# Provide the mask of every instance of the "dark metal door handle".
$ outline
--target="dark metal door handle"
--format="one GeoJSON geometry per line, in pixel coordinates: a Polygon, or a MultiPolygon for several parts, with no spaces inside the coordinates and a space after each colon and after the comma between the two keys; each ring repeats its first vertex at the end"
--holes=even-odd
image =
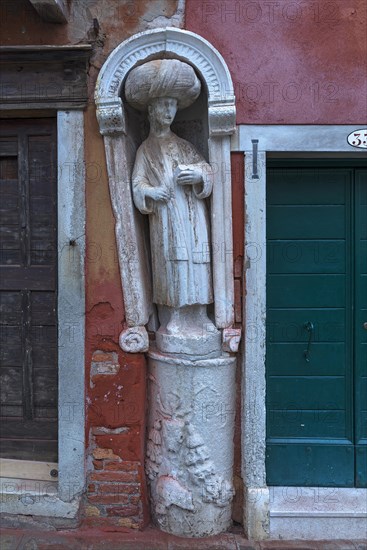
{"type": "Polygon", "coordinates": [[[309,362],[310,360],[310,350],[313,332],[314,330],[314,326],[312,322],[308,321],[308,322],[304,324],[304,328],[309,332],[309,336],[307,348],[308,349],[304,350],[304,355],[306,362],[309,362]]]}

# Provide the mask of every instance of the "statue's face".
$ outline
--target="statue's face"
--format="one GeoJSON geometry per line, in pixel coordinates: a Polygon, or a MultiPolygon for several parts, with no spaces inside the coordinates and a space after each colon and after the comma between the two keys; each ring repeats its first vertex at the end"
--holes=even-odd
{"type": "Polygon", "coordinates": [[[150,121],[155,121],[161,124],[170,126],[174,119],[177,111],[177,100],[173,98],[165,97],[161,97],[153,100],[148,109],[150,121]]]}

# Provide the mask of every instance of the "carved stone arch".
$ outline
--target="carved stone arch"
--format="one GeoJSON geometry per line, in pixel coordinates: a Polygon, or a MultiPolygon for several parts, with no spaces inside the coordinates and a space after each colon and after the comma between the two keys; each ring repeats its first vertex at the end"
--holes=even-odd
{"type": "Polygon", "coordinates": [[[213,280],[215,300],[215,325],[221,329],[229,327],[233,324],[233,279],[230,156],[230,136],[235,130],[235,101],[230,73],[222,56],[208,41],[194,33],[174,28],[166,28],[148,31],[137,34],[120,44],[108,57],[99,74],[95,92],[95,98],[100,131],[104,138],[111,198],[116,222],[116,234],[127,323],[129,327],[135,327],[133,333],[129,332],[129,339],[122,334],[120,342],[125,351],[145,351],[148,345],[144,332],[138,328],[147,324],[151,313],[151,291],[145,246],[139,220],[132,201],[130,182],[132,161],[128,138],[124,105],[121,98],[126,77],[132,68],[149,60],[160,58],[177,58],[192,65],[202,79],[208,95],[209,161],[215,168],[211,210],[212,220],[213,280]]]}
{"type": "Polygon", "coordinates": [[[124,111],[121,99],[122,87],[127,75],[133,67],[154,58],[163,57],[176,58],[191,64],[201,76],[207,88],[209,109],[209,125],[210,135],[231,135],[235,129],[235,102],[232,80],[227,66],[221,54],[205,39],[194,33],[174,28],[167,28],[143,32],[133,36],[116,47],[107,59],[100,72],[97,82],[95,94],[100,131],[103,135],[111,133],[124,131],[124,111]]]}

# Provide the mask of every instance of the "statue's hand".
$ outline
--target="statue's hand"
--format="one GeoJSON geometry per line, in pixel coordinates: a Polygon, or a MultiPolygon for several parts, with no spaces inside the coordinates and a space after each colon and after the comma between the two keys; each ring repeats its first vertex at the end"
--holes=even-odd
{"type": "Polygon", "coordinates": [[[202,175],[200,171],[199,170],[191,169],[186,169],[181,171],[179,175],[177,177],[177,183],[181,185],[193,185],[200,184],[202,181],[202,175]]]}
{"type": "Polygon", "coordinates": [[[145,189],[145,195],[155,201],[161,201],[166,202],[168,201],[170,197],[169,192],[165,189],[161,187],[156,188],[153,187],[145,189]]]}

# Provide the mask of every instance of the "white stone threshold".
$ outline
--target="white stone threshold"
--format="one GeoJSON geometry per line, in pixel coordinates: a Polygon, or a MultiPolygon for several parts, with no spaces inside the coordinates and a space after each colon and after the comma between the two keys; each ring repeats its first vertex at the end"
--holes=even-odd
{"type": "Polygon", "coordinates": [[[0,513],[23,515],[29,515],[60,518],[76,518],[79,507],[79,498],[75,498],[69,502],[65,502],[60,499],[58,495],[58,481],[51,481],[35,480],[4,477],[0,479],[0,513]]]}
{"type": "Polygon", "coordinates": [[[339,539],[360,540],[367,539],[367,489],[320,487],[270,487],[269,515],[270,519],[270,539],[305,539],[312,540],[339,539]]]}

